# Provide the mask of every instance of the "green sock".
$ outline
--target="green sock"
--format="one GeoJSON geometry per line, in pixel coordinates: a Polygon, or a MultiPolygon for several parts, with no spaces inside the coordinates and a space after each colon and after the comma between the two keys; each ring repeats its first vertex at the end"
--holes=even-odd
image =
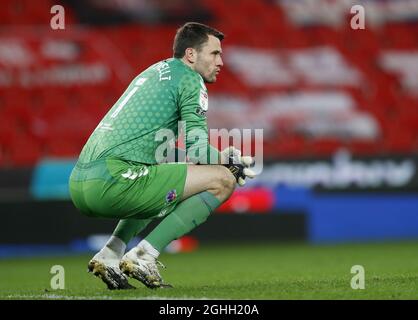
{"type": "Polygon", "coordinates": [[[113,233],[113,236],[115,236],[122,240],[125,244],[128,244],[130,240],[141,232],[151,221],[151,219],[122,219],[124,220],[120,220],[118,224],[113,233]]]}
{"type": "Polygon", "coordinates": [[[160,252],[172,241],[188,233],[196,227],[206,221],[211,212],[213,212],[221,203],[214,195],[206,191],[195,195],[181,202],[173,212],[163,219],[149,235],[145,238],[154,248],[160,252]]]}

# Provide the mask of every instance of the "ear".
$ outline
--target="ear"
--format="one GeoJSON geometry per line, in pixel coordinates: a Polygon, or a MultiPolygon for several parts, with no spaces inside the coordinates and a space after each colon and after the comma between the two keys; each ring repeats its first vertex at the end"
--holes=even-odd
{"type": "Polygon", "coordinates": [[[190,63],[195,63],[196,61],[197,55],[197,51],[195,49],[191,48],[187,48],[185,51],[185,56],[186,60],[190,63]]]}

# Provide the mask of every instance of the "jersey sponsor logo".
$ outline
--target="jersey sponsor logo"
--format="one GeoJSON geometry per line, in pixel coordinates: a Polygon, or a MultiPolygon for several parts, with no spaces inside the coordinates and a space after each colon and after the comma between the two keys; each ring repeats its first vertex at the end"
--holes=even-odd
{"type": "Polygon", "coordinates": [[[197,109],[196,107],[195,113],[200,116],[205,117],[206,115],[206,111],[204,110],[200,107],[198,107],[197,109]]]}
{"type": "Polygon", "coordinates": [[[144,176],[148,175],[149,171],[148,168],[143,168],[136,172],[132,170],[129,168],[127,172],[120,175],[122,176],[122,177],[127,179],[134,180],[143,176],[144,176]]]}
{"type": "Polygon", "coordinates": [[[200,96],[199,103],[201,108],[205,111],[209,110],[208,109],[208,95],[206,91],[202,90],[200,90],[200,96]]]}

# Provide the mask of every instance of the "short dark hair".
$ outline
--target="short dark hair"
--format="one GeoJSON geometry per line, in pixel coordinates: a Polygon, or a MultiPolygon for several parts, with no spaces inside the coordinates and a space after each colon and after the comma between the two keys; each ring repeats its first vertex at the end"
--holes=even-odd
{"type": "Polygon", "coordinates": [[[195,22],[188,22],[178,29],[174,39],[173,50],[175,58],[180,58],[184,57],[186,48],[193,48],[199,51],[201,47],[208,39],[208,35],[213,35],[221,41],[224,39],[224,34],[221,32],[215,29],[203,24],[195,22]]]}

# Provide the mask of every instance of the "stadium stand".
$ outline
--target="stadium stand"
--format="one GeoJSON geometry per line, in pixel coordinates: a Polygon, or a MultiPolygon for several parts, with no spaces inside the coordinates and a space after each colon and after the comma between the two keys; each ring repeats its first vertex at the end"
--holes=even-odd
{"type": "MultiPolygon", "coordinates": [[[[355,155],[416,154],[418,150],[418,26],[417,20],[385,21],[377,26],[369,26],[364,30],[352,30],[349,26],[349,11],[340,17],[341,25],[313,23],[305,24],[300,16],[289,14],[289,1],[200,1],[199,14],[227,35],[223,45],[225,66],[217,84],[209,87],[211,105],[209,117],[211,127],[265,128],[265,158],[325,157],[342,147],[347,148],[355,155]]],[[[132,77],[152,63],[170,56],[173,35],[180,22],[167,23],[142,21],[134,23],[129,19],[128,23],[83,27],[71,1],[64,1],[67,27],[65,31],[52,31],[49,27],[51,1],[3,0],[0,12],[0,167],[29,166],[46,157],[74,158],[100,119],[121,94],[132,77]]]]}

